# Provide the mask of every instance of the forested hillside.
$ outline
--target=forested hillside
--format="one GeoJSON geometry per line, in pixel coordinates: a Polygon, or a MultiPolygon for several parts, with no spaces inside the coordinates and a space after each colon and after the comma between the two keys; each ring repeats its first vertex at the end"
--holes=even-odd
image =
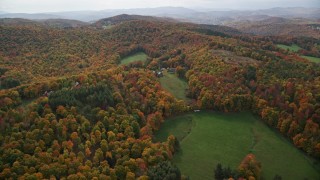
{"type": "Polygon", "coordinates": [[[239,30],[247,33],[251,33],[256,35],[271,36],[284,36],[307,37],[311,37],[319,39],[320,37],[319,20],[315,20],[300,18],[291,18],[285,19],[287,18],[274,17],[270,17],[261,21],[256,20],[250,21],[251,20],[234,21],[226,22],[225,25],[235,28],[239,30]]]}
{"type": "MultiPolygon", "coordinates": [[[[280,133],[306,154],[318,160],[320,159],[320,63],[313,63],[299,56],[304,53],[319,58],[319,39],[285,36],[277,37],[273,36],[267,37],[249,35],[229,27],[190,24],[155,18],[123,15],[112,19],[101,20],[94,24],[63,28],[27,21],[23,24],[14,22],[0,24],[0,149],[0,179],[11,178],[41,179],[45,178],[68,179],[88,178],[111,179],[165,179],[176,179],[185,178],[170,160],[179,149],[179,141],[173,136],[169,136],[166,142],[153,142],[152,137],[167,117],[173,116],[196,109],[203,109],[224,112],[250,111],[261,118],[268,126],[280,133]],[[177,99],[162,87],[156,72],[164,69],[174,69],[177,76],[188,83],[187,96],[191,100],[187,102],[177,99]],[[145,52],[149,58],[144,62],[136,62],[126,65],[120,65],[121,59],[138,52],[145,52]],[[298,44],[302,49],[297,53],[277,48],[278,43],[291,45],[298,44]],[[306,41],[315,43],[302,43],[306,41]]],[[[249,154],[241,163],[241,177],[259,179],[261,167],[253,155],[249,154]],[[247,166],[251,161],[254,167],[247,166]]]]}

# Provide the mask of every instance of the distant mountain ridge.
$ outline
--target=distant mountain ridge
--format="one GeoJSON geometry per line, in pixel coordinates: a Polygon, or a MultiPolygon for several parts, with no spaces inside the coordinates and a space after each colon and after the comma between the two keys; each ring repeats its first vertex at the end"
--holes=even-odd
{"type": "Polygon", "coordinates": [[[180,22],[174,19],[170,18],[150,16],[133,15],[123,14],[119,15],[107,18],[104,18],[92,23],[88,23],[80,21],[75,20],[61,19],[35,20],[31,20],[19,18],[0,18],[0,26],[23,27],[32,27],[61,28],[71,28],[86,27],[90,27],[94,29],[108,29],[126,22],[135,21],[134,23],[140,24],[142,22],[161,23],[169,25],[173,25],[182,29],[207,35],[220,36],[225,37],[229,37],[233,35],[239,35],[244,33],[234,28],[221,25],[215,25],[197,24],[184,22],[180,22]]]}
{"type": "Polygon", "coordinates": [[[307,37],[320,38],[320,19],[316,20],[300,18],[294,18],[290,19],[279,17],[272,17],[261,15],[255,17],[247,16],[247,20],[242,20],[241,18],[234,20],[231,18],[225,18],[224,24],[214,25],[207,23],[202,24],[198,23],[180,22],[177,19],[166,17],[121,14],[115,16],[104,18],[94,22],[84,22],[76,20],[64,19],[49,19],[45,20],[39,19],[32,20],[19,18],[0,18],[0,26],[38,26],[54,28],[74,28],[86,26],[99,29],[108,29],[123,22],[132,21],[141,21],[174,23],[183,28],[202,34],[220,36],[224,37],[245,34],[250,34],[266,36],[282,36],[287,35],[297,37],[307,37]]]}
{"type": "Polygon", "coordinates": [[[175,20],[170,18],[166,18],[151,16],[134,15],[122,14],[120,15],[119,15],[107,18],[101,19],[93,23],[92,26],[98,27],[111,25],[115,25],[120,23],[124,21],[139,20],[156,21],[174,22],[178,22],[175,20]]]}
{"type": "Polygon", "coordinates": [[[0,21],[0,25],[7,26],[46,26],[56,28],[64,28],[79,27],[87,25],[89,25],[89,23],[84,22],[75,20],[63,19],[57,19],[39,20],[33,20],[18,18],[1,18],[0,21]]]}
{"type": "Polygon", "coordinates": [[[122,14],[167,17],[178,19],[182,21],[197,23],[210,24],[222,24],[227,21],[238,20],[262,20],[270,17],[299,18],[320,19],[320,8],[302,8],[298,7],[294,8],[277,8],[257,10],[226,10],[222,11],[212,10],[197,10],[180,7],[159,7],[157,8],[148,8],[126,9],[113,9],[98,11],[80,11],[58,12],[36,13],[32,14],[24,13],[0,13],[0,18],[14,18],[37,19],[71,19],[88,22],[110,17],[122,14]]]}

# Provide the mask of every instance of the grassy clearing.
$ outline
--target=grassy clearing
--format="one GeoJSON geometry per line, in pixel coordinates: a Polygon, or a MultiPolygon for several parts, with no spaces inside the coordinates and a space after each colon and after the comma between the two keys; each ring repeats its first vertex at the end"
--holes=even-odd
{"type": "Polygon", "coordinates": [[[278,44],[277,47],[287,50],[288,49],[293,52],[296,52],[301,49],[298,45],[294,44],[290,46],[285,45],[281,44],[278,44]]]}
{"type": "Polygon", "coordinates": [[[300,56],[302,57],[309,60],[309,61],[317,63],[320,63],[320,58],[309,56],[300,56]]]}
{"type": "Polygon", "coordinates": [[[105,25],[107,26],[102,26],[104,30],[105,29],[108,30],[106,29],[111,29],[116,25],[105,25]]]}
{"type": "Polygon", "coordinates": [[[129,56],[122,59],[120,64],[122,65],[126,65],[131,63],[134,62],[142,61],[142,62],[146,61],[148,57],[147,54],[143,53],[144,52],[140,52],[129,56]]]}
{"type": "Polygon", "coordinates": [[[187,82],[179,78],[174,74],[169,74],[171,73],[164,72],[164,76],[160,78],[160,82],[162,87],[173,95],[178,99],[187,101],[189,100],[186,96],[187,82]]]}
{"type": "Polygon", "coordinates": [[[182,141],[191,131],[193,124],[193,119],[192,115],[187,115],[183,116],[180,116],[176,118],[174,117],[166,120],[166,124],[165,122],[161,127],[161,130],[156,132],[154,137],[154,141],[157,142],[163,142],[167,140],[167,138],[170,134],[174,134],[176,138],[178,138],[179,141],[182,141]]]}
{"type": "Polygon", "coordinates": [[[181,151],[174,156],[174,162],[181,170],[183,174],[189,175],[191,179],[213,179],[213,170],[219,161],[224,165],[229,165],[233,168],[237,168],[243,158],[250,152],[254,153],[262,164],[263,170],[263,177],[266,179],[272,179],[276,173],[281,175],[283,179],[303,179],[306,177],[310,179],[319,179],[320,175],[316,169],[312,166],[313,160],[309,159],[302,153],[294,147],[286,140],[270,129],[262,122],[256,119],[249,113],[240,113],[228,114],[208,112],[201,112],[188,114],[172,118],[165,122],[161,128],[156,134],[156,139],[163,140],[170,134],[185,138],[181,141],[181,151]],[[192,126],[189,122],[192,117],[192,126]],[[190,134],[189,132],[190,127],[192,127],[190,134]]]}
{"type": "MultiPolygon", "coordinates": [[[[293,52],[296,52],[300,50],[301,48],[298,46],[294,44],[290,46],[279,44],[278,43],[277,47],[287,50],[288,49],[293,52]]],[[[306,59],[312,62],[319,63],[320,63],[320,58],[309,56],[301,56],[301,57],[306,59]]]]}
{"type": "Polygon", "coordinates": [[[253,126],[256,130],[258,137],[258,142],[254,148],[253,151],[259,161],[262,162],[263,170],[263,174],[266,179],[274,178],[270,175],[277,173],[281,175],[285,179],[302,179],[306,178],[311,179],[320,179],[320,167],[319,163],[312,159],[307,157],[284,138],[269,128],[262,122],[258,120],[254,122],[253,126]],[[318,165],[316,166],[312,163],[317,163],[318,165]]]}

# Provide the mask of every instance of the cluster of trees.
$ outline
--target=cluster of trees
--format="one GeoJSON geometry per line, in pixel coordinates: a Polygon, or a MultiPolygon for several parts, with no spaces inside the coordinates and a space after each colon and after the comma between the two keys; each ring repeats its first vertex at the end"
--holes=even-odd
{"type": "Polygon", "coordinates": [[[173,178],[181,176],[179,170],[166,161],[171,159],[176,149],[177,140],[171,135],[167,141],[162,143],[153,143],[151,139],[154,131],[158,129],[164,118],[173,114],[185,111],[185,105],[161,89],[156,77],[152,73],[137,69],[131,69],[127,71],[120,67],[103,72],[80,75],[65,79],[54,80],[43,84],[29,85],[32,87],[23,87],[13,90],[2,92],[1,99],[0,123],[1,129],[0,139],[1,143],[0,172],[0,178],[61,178],[98,178],[129,179],[153,177],[160,179],[164,177],[173,178]],[[33,89],[34,93],[30,93],[27,89],[33,89]],[[35,98],[28,103],[30,97],[35,98]],[[45,91],[50,92],[48,96],[45,91]]]}
{"type": "Polygon", "coordinates": [[[228,166],[223,168],[222,164],[218,163],[215,169],[214,170],[214,178],[217,180],[221,180],[233,178],[237,178],[238,176],[238,172],[237,172],[233,170],[228,166]]]}
{"type": "Polygon", "coordinates": [[[251,108],[252,100],[251,92],[250,88],[246,86],[246,80],[244,76],[243,77],[244,70],[235,65],[228,64],[222,61],[220,57],[213,54],[205,48],[201,50],[192,54],[188,59],[198,59],[194,60],[190,70],[185,74],[188,80],[189,86],[188,95],[189,97],[197,99],[197,105],[202,108],[219,110],[227,112],[234,111],[247,110],[251,108]]]}
{"type": "Polygon", "coordinates": [[[239,175],[249,180],[260,179],[261,177],[261,164],[257,161],[255,156],[252,154],[248,154],[242,161],[239,166],[238,169],[239,175]]]}
{"type": "Polygon", "coordinates": [[[20,85],[20,81],[14,78],[10,77],[6,78],[1,78],[0,81],[0,89],[7,89],[15,87],[20,85]]]}
{"type": "Polygon", "coordinates": [[[214,176],[216,180],[233,179],[246,179],[250,180],[261,179],[261,163],[258,162],[253,154],[248,154],[242,161],[239,166],[237,170],[232,170],[229,166],[224,168],[223,167],[220,163],[218,163],[214,171],[214,176]]]}
{"type": "Polygon", "coordinates": [[[179,169],[174,165],[168,161],[164,161],[153,167],[148,170],[148,177],[149,175],[150,179],[159,180],[164,180],[162,179],[170,180],[174,180],[181,179],[181,173],[179,169]]]}

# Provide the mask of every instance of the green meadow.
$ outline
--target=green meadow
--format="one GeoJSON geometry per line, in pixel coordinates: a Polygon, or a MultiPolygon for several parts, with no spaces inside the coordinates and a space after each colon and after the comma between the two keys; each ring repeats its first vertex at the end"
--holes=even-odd
{"type": "Polygon", "coordinates": [[[126,65],[131,63],[140,61],[142,62],[146,61],[148,57],[147,54],[146,54],[142,52],[138,52],[140,53],[136,53],[132,55],[126,57],[122,59],[120,64],[122,65],[126,65]]]}
{"type": "Polygon", "coordinates": [[[294,44],[290,46],[285,45],[281,44],[277,44],[277,47],[287,50],[288,49],[291,51],[296,52],[301,49],[298,45],[294,44]]]}
{"type": "Polygon", "coordinates": [[[171,118],[166,120],[158,132],[156,132],[154,140],[159,141],[165,141],[169,134],[174,134],[180,141],[181,150],[174,155],[173,161],[181,170],[183,174],[187,175],[192,179],[213,179],[213,172],[217,163],[221,163],[225,166],[229,166],[235,170],[242,160],[248,153],[252,153],[256,155],[258,161],[262,162],[262,176],[266,179],[272,179],[276,174],[281,175],[283,179],[320,179],[319,162],[309,158],[297,149],[289,142],[280,135],[268,127],[261,121],[257,119],[250,113],[232,113],[228,114],[213,112],[199,112],[197,113],[191,113],[171,118]]]}
{"type": "MultiPolygon", "coordinates": [[[[290,46],[279,44],[277,44],[277,47],[287,50],[288,49],[290,51],[294,52],[298,52],[301,48],[298,46],[294,44],[290,46]]],[[[309,56],[301,56],[301,57],[306,59],[312,62],[319,63],[320,63],[320,58],[309,56]]]]}
{"type": "Polygon", "coordinates": [[[165,71],[163,74],[164,76],[160,78],[160,82],[162,87],[169,92],[178,99],[188,101],[186,100],[190,100],[186,97],[187,82],[179,78],[174,74],[171,74],[165,71]]]}
{"type": "Polygon", "coordinates": [[[309,61],[317,63],[320,63],[320,58],[309,56],[300,56],[302,57],[309,60],[309,61]]]}

